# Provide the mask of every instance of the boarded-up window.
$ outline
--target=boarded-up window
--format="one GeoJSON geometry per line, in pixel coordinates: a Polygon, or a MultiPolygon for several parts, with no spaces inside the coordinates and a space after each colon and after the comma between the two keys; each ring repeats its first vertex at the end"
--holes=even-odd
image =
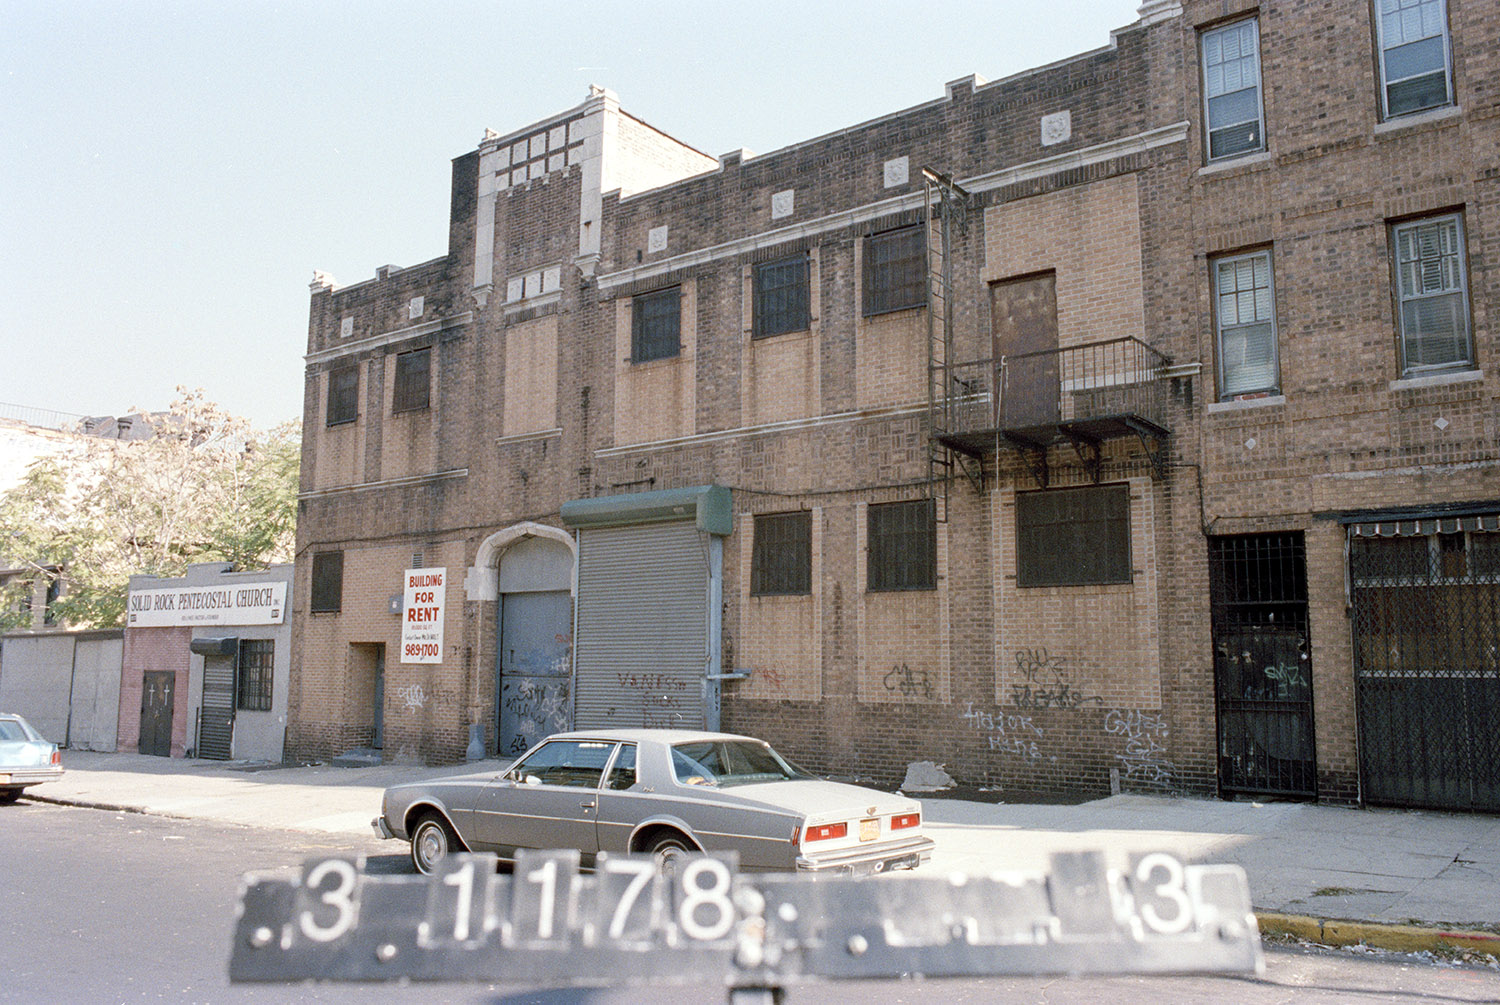
{"type": "Polygon", "coordinates": [[[811,515],[808,511],[759,515],[755,516],[751,591],[753,595],[804,595],[810,593],[811,543],[810,539],[811,515]]]}
{"type": "Polygon", "coordinates": [[[430,370],[431,348],[425,348],[397,355],[396,364],[392,411],[398,412],[428,409],[430,404],[430,370]]]}
{"type": "Polygon", "coordinates": [[[936,535],[935,508],[932,500],[913,501],[870,505],[868,511],[868,590],[873,591],[926,590],[936,587],[936,535]]]}
{"type": "Polygon", "coordinates": [[[924,229],[920,224],[870,235],[866,238],[863,256],[863,315],[868,316],[922,306],[926,304],[924,248],[923,241],[924,229]]]}
{"type": "Polygon", "coordinates": [[[632,361],[637,363],[678,356],[680,352],[680,288],[671,288],[634,297],[632,301],[632,361]]]}
{"type": "Polygon", "coordinates": [[[1017,497],[1017,585],[1022,587],[1067,586],[1131,582],[1131,564],[1128,485],[1112,485],[1020,493],[1017,497]]]}
{"type": "Polygon", "coordinates": [[[241,710],[256,711],[270,711],[272,706],[274,657],[274,640],[241,640],[239,647],[237,693],[236,707],[241,710]]]}
{"type": "Polygon", "coordinates": [[[354,421],[358,416],[359,371],[356,363],[336,368],[329,373],[326,418],[326,425],[331,426],[354,421]]]}
{"type": "Polygon", "coordinates": [[[342,550],[316,553],[313,559],[311,597],[311,612],[337,612],[341,610],[342,588],[343,554],[342,550]]]}
{"type": "Polygon", "coordinates": [[[773,261],[757,264],[753,272],[754,299],[753,304],[754,338],[761,338],[789,332],[808,330],[810,323],[809,290],[809,263],[806,254],[798,254],[773,261]]]}

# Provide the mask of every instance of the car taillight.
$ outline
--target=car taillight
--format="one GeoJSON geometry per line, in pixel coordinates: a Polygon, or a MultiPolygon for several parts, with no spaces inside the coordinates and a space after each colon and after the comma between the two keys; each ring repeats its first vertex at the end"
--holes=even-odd
{"type": "Polygon", "coordinates": [[[821,840],[844,838],[847,834],[847,823],[840,823],[820,825],[808,828],[805,836],[804,843],[821,840]]]}
{"type": "Polygon", "coordinates": [[[55,750],[52,752],[50,764],[57,766],[60,766],[61,762],[60,751],[55,750]]]}
{"type": "Polygon", "coordinates": [[[892,830],[899,830],[919,826],[921,822],[920,813],[910,813],[893,817],[890,825],[892,830]]]}

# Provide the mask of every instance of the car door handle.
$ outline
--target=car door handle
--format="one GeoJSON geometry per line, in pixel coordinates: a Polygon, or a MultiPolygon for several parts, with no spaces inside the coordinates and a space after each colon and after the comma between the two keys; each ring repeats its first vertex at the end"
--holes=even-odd
{"type": "Polygon", "coordinates": [[[580,805],[581,809],[588,810],[594,809],[597,805],[595,800],[591,799],[581,802],[580,805]]]}

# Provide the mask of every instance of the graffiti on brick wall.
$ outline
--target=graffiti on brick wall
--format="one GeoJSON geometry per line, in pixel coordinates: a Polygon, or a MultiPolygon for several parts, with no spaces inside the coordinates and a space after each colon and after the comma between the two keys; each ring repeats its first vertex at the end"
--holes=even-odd
{"type": "Polygon", "coordinates": [[[459,707],[459,698],[457,692],[445,689],[439,689],[429,692],[420,683],[415,683],[397,688],[393,691],[394,703],[399,709],[405,712],[433,711],[438,712],[456,711],[459,707]]]}
{"type": "Polygon", "coordinates": [[[1016,706],[1027,709],[1059,709],[1071,711],[1089,703],[1102,704],[1102,697],[1086,695],[1072,684],[1064,672],[1065,657],[1051,656],[1045,648],[1025,648],[1015,653],[1017,667],[1023,679],[1021,683],[1011,685],[1011,697],[1016,706]]]}
{"type": "Polygon", "coordinates": [[[906,699],[918,698],[932,700],[936,697],[929,674],[924,670],[913,670],[903,663],[894,666],[883,678],[884,687],[890,693],[899,694],[906,699]]]}
{"type": "Polygon", "coordinates": [[[1122,764],[1127,778],[1153,785],[1170,785],[1176,770],[1174,764],[1166,758],[1165,739],[1169,732],[1164,714],[1136,709],[1110,709],[1105,716],[1104,727],[1106,733],[1121,736],[1125,742],[1124,753],[1114,755],[1122,764]]]}
{"type": "Polygon", "coordinates": [[[417,711],[425,708],[426,698],[424,690],[420,684],[412,684],[397,689],[396,697],[405,711],[417,711]]]}
{"type": "Polygon", "coordinates": [[[985,736],[991,751],[1015,754],[1031,764],[1057,764],[1057,756],[1044,754],[1039,744],[1044,738],[1043,730],[1035,725],[1030,716],[1011,714],[996,714],[974,709],[973,702],[968,702],[962,717],[970,727],[985,736]]]}

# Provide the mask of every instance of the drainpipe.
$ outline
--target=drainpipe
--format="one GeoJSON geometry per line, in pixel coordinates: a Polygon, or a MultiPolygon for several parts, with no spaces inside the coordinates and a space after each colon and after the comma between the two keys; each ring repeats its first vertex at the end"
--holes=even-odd
{"type": "Polygon", "coordinates": [[[70,675],[70,680],[64,741],[63,746],[71,750],[71,723],[73,712],[73,696],[76,679],[77,645],[79,640],[73,635],[70,675]]]}

